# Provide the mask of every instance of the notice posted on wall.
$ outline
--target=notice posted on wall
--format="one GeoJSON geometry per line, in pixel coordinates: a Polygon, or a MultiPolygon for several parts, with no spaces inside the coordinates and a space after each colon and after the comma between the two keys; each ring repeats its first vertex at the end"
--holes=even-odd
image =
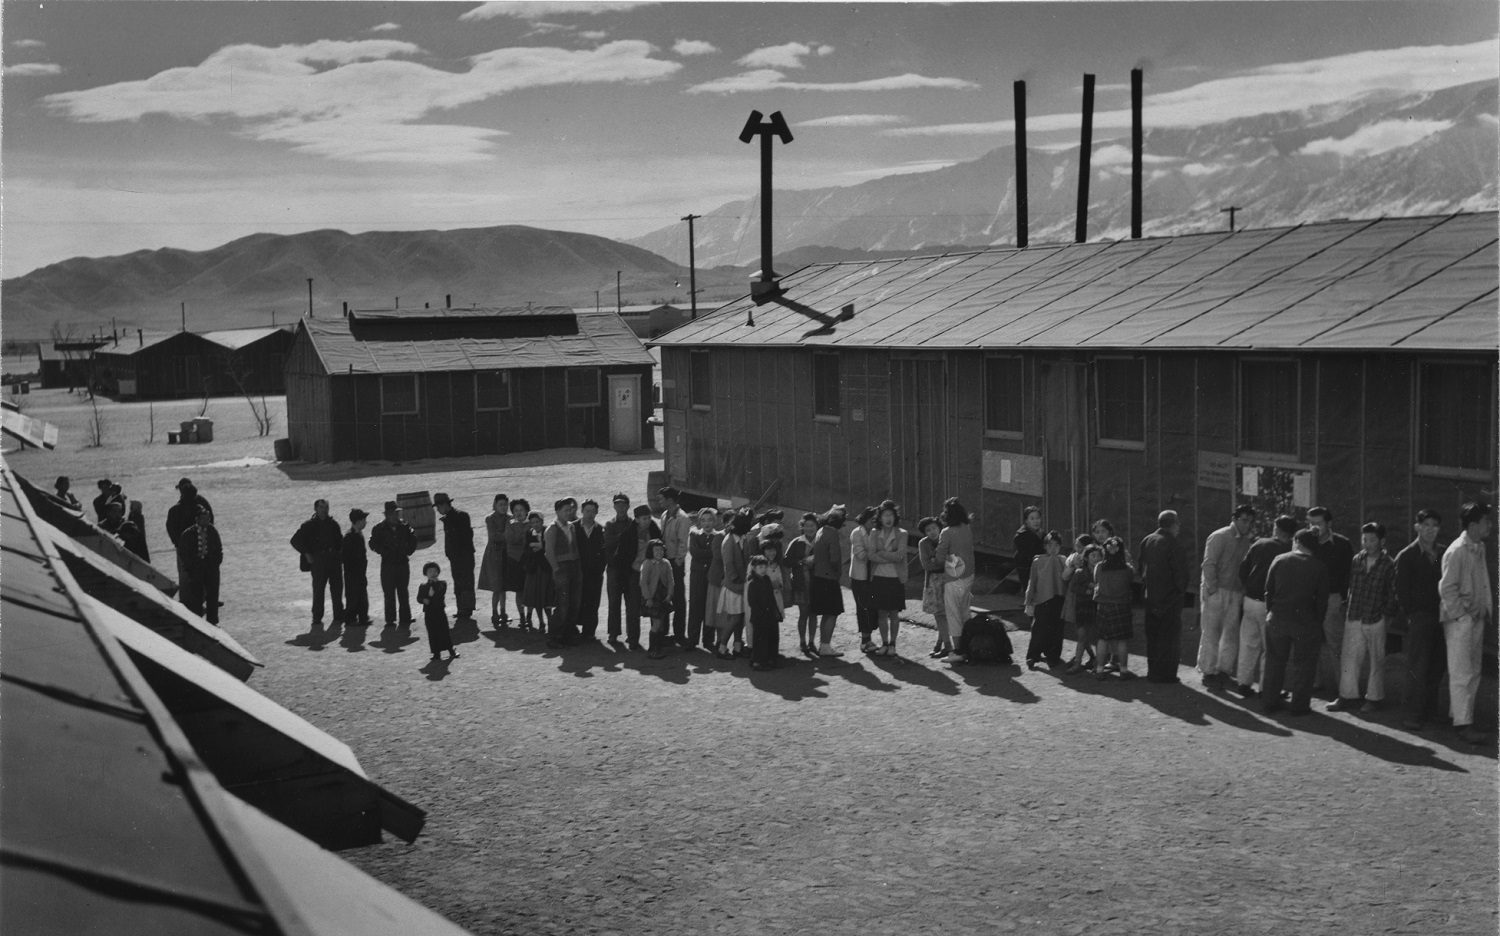
{"type": "Polygon", "coordinates": [[[1257,510],[1253,531],[1257,535],[1269,537],[1276,517],[1284,514],[1292,516],[1300,522],[1313,502],[1314,492],[1314,469],[1309,465],[1246,464],[1241,462],[1236,464],[1234,475],[1237,483],[1234,502],[1251,504],[1257,510]]]}
{"type": "Polygon", "coordinates": [[[985,450],[982,454],[982,484],[987,489],[1039,497],[1043,495],[1044,462],[1041,457],[1015,453],[985,450]]]}

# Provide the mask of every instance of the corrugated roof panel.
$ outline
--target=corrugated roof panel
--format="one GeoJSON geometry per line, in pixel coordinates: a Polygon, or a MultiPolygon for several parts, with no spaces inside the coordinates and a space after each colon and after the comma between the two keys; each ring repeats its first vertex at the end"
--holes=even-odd
{"type": "Polygon", "coordinates": [[[1396,342],[1393,347],[1460,351],[1493,350],[1500,346],[1500,289],[1491,291],[1452,313],[1424,324],[1396,342]]]}
{"type": "Polygon", "coordinates": [[[883,344],[917,320],[945,308],[959,298],[993,287],[999,280],[1024,268],[1020,262],[1013,262],[997,273],[997,258],[1004,255],[996,252],[954,254],[950,259],[957,261],[945,265],[923,280],[918,286],[872,308],[856,305],[855,320],[865,320],[864,328],[859,334],[859,343],[866,345],[883,344]]]}
{"type": "MultiPolygon", "coordinates": [[[[1250,328],[1225,337],[1220,346],[1253,347],[1272,341],[1279,347],[1299,347],[1330,326],[1359,313],[1434,274],[1483,245],[1484,241],[1474,242],[1473,231],[1438,220],[1415,230],[1403,224],[1386,225],[1388,243],[1365,253],[1362,263],[1354,259],[1341,268],[1336,278],[1289,310],[1274,313],[1250,328]]],[[[1339,252],[1342,244],[1330,249],[1329,253],[1339,252]]],[[[1487,239],[1493,239],[1493,229],[1487,239]]]]}
{"type": "Polygon", "coordinates": [[[828,296],[821,300],[826,307],[819,310],[836,319],[845,305],[854,305],[855,314],[851,320],[837,323],[835,330],[840,344],[870,345],[878,343],[885,332],[884,323],[891,317],[900,318],[905,307],[922,295],[965,275],[965,262],[973,257],[972,253],[927,257],[922,265],[904,272],[895,268],[868,282],[869,289],[828,296]]]}
{"type": "Polygon", "coordinates": [[[256,327],[213,331],[201,333],[204,338],[214,343],[233,350],[238,350],[277,333],[287,331],[285,327],[256,327]]]}
{"type": "MultiPolygon", "coordinates": [[[[853,303],[857,308],[899,291],[924,278],[939,260],[934,255],[902,259],[894,258],[871,263],[857,275],[830,281],[813,290],[785,291],[785,298],[804,308],[821,313],[828,318],[836,320],[843,305],[853,303]]],[[[799,335],[805,335],[805,343],[812,345],[844,344],[866,324],[858,319],[837,323],[830,331],[825,323],[799,312],[794,312],[795,319],[780,315],[762,325],[760,317],[756,319],[761,341],[774,344],[794,340],[799,335]]]]}
{"type": "Polygon", "coordinates": [[[1065,247],[1044,245],[1035,248],[999,250],[977,259],[984,264],[984,271],[963,281],[949,294],[938,294],[911,306],[904,313],[905,327],[891,334],[890,343],[904,347],[919,347],[929,339],[940,338],[938,344],[948,346],[965,344],[969,339],[964,331],[985,330],[974,321],[1010,296],[1020,293],[1046,279],[1049,273],[1070,266],[1065,247]]]}
{"type": "Polygon", "coordinates": [[[1497,243],[1493,243],[1413,287],[1379,303],[1346,321],[1334,324],[1311,338],[1321,347],[1376,348],[1390,347],[1429,322],[1460,310],[1481,296],[1494,291],[1500,278],[1500,255],[1497,251],[1497,243]]]}

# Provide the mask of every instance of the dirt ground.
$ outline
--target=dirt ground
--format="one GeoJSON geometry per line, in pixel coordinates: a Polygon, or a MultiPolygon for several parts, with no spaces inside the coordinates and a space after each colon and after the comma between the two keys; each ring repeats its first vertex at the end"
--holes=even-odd
{"type": "MultiPolygon", "coordinates": [[[[1097,682],[1018,668],[953,668],[927,660],[931,631],[905,626],[898,661],[858,656],[852,620],[840,621],[841,661],[799,662],[769,673],[683,651],[657,662],[600,645],[546,652],[539,639],[481,625],[457,632],[459,659],[432,667],[421,635],[404,643],[391,630],[309,630],[309,587],[286,540],[321,495],[343,522],[351,505],[373,511],[399,491],[445,490],[479,522],[496,490],[547,504],[559,496],[641,495],[660,457],[571,452],[400,466],[275,466],[242,401],[213,400],[217,441],[196,446],[142,445],[145,404],[109,405],[110,439],[103,449],[81,449],[82,408],[62,394],[39,394],[27,411],[63,427],[61,451],[10,454],[13,468],[39,482],[70,473],[83,500],[106,473],[144,503],[158,564],[171,568],[162,525],[178,476],[191,476],[214,503],[226,546],[224,627],[266,664],[250,684],[350,745],[371,777],[430,812],[421,838],[343,853],[354,864],[477,933],[771,934],[977,933],[1480,934],[1497,930],[1497,807],[1494,749],[1469,749],[1442,732],[1402,733],[1395,714],[1266,718],[1231,695],[1204,690],[1186,668],[1182,687],[1097,682]]],[[[157,420],[195,415],[196,402],[158,405],[157,420]]],[[[413,559],[441,558],[436,546],[413,559]]]]}

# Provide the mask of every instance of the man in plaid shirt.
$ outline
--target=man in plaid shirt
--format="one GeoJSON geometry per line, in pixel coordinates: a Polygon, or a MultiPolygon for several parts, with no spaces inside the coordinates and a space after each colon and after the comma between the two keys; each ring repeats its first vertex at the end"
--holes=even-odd
{"type": "Polygon", "coordinates": [[[1362,550],[1353,557],[1349,577],[1349,596],[1341,651],[1339,698],[1328,705],[1327,710],[1333,712],[1352,709],[1360,703],[1359,686],[1362,666],[1367,662],[1369,667],[1368,683],[1361,712],[1367,713],[1377,711],[1384,696],[1383,670],[1386,651],[1387,622],[1395,610],[1395,563],[1384,550],[1385,527],[1377,522],[1366,522],[1361,529],[1362,550]]]}

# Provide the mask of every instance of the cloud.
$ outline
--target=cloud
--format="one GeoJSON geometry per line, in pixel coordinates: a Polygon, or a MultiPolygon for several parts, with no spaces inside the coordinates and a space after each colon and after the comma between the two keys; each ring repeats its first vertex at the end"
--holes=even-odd
{"type": "Polygon", "coordinates": [[[391,22],[385,22],[369,28],[368,32],[383,32],[396,31],[402,28],[399,23],[391,22]]]}
{"type": "Polygon", "coordinates": [[[851,91],[887,91],[929,88],[963,89],[980,87],[972,82],[955,78],[934,78],[910,73],[901,75],[850,82],[831,82],[825,83],[788,81],[782,72],[770,69],[761,69],[724,77],[689,87],[686,93],[711,93],[724,94],[778,90],[842,92],[851,91]]]}
{"type": "Polygon", "coordinates": [[[502,17],[510,17],[529,20],[535,20],[554,15],[577,14],[594,14],[626,10],[653,4],[626,0],[615,2],[592,2],[588,0],[533,0],[529,2],[513,2],[502,0],[502,2],[487,2],[466,12],[459,17],[463,21],[479,21],[502,17]]]}
{"type": "Polygon", "coordinates": [[[609,32],[602,30],[589,30],[579,32],[577,35],[581,38],[592,41],[600,41],[609,37],[609,32]]]}
{"type": "Polygon", "coordinates": [[[528,37],[544,35],[560,32],[572,32],[577,28],[571,25],[545,21],[535,21],[530,28],[524,35],[528,37]]]}
{"type": "MultiPolygon", "coordinates": [[[[1131,162],[1131,153],[1129,147],[1116,143],[1109,143],[1097,147],[1093,151],[1090,158],[1091,163],[1097,167],[1106,167],[1120,165],[1128,166],[1131,162]]],[[[1171,164],[1181,161],[1176,158],[1143,153],[1142,160],[1143,164],[1171,164]]]]}
{"type": "Polygon", "coordinates": [[[903,123],[908,119],[901,115],[883,114],[844,114],[812,119],[796,123],[800,127],[832,127],[843,128],[884,126],[903,123]]]}
{"type": "Polygon", "coordinates": [[[841,174],[848,178],[871,179],[894,175],[931,172],[957,165],[961,160],[932,159],[904,163],[891,166],[883,166],[846,171],[841,174]]]}
{"type": "Polygon", "coordinates": [[[61,66],[55,63],[22,63],[4,66],[3,72],[4,76],[13,78],[49,76],[61,74],[63,70],[61,66]]]}
{"type": "Polygon", "coordinates": [[[833,47],[827,45],[811,46],[798,42],[789,42],[781,45],[759,48],[737,60],[737,64],[750,68],[778,69],[803,67],[802,59],[810,55],[826,56],[833,51],[833,47]]]}
{"type": "Polygon", "coordinates": [[[80,123],[135,121],[151,113],[198,122],[223,119],[238,122],[237,132],[251,139],[288,144],[299,151],[346,161],[369,161],[378,157],[409,161],[424,147],[435,161],[448,162],[480,158],[500,132],[492,128],[419,124],[432,112],[457,108],[526,88],[578,84],[650,82],[680,71],[681,63],[653,58],[650,43],[635,40],[610,42],[590,50],[532,47],[502,48],[470,57],[467,71],[447,71],[395,57],[421,53],[414,44],[387,40],[363,40],[351,42],[321,41],[299,46],[268,47],[239,45],[222,48],[196,66],[170,69],[147,79],[49,95],[42,99],[43,105],[80,123]]]}
{"type": "Polygon", "coordinates": [[[678,39],[672,47],[672,51],[679,56],[692,56],[712,54],[721,51],[710,42],[700,40],[678,39]]]}
{"type": "Polygon", "coordinates": [[[1426,137],[1450,128],[1455,124],[1448,120],[1388,120],[1362,127],[1349,136],[1339,139],[1330,137],[1312,141],[1302,148],[1300,152],[1309,155],[1332,154],[1344,157],[1355,156],[1370,156],[1411,145],[1426,137]]]}
{"type": "Polygon", "coordinates": [[[19,49],[39,49],[44,48],[46,44],[44,41],[33,39],[21,39],[16,40],[11,43],[12,48],[19,49]]]}
{"type": "MultiPolygon", "coordinates": [[[[1425,46],[1360,52],[1313,60],[1267,66],[1164,93],[1145,96],[1144,120],[1147,127],[1193,127],[1247,117],[1342,103],[1376,91],[1405,93],[1428,92],[1483,80],[1494,80],[1500,72],[1500,38],[1453,46],[1425,46]]],[[[883,132],[892,136],[988,135],[1012,132],[1012,120],[894,128],[883,132]]],[[[1081,122],[1077,112],[1027,118],[1028,131],[1076,130],[1081,122]]],[[[1095,130],[1127,129],[1132,119],[1128,108],[1095,113],[1095,130]]]]}

